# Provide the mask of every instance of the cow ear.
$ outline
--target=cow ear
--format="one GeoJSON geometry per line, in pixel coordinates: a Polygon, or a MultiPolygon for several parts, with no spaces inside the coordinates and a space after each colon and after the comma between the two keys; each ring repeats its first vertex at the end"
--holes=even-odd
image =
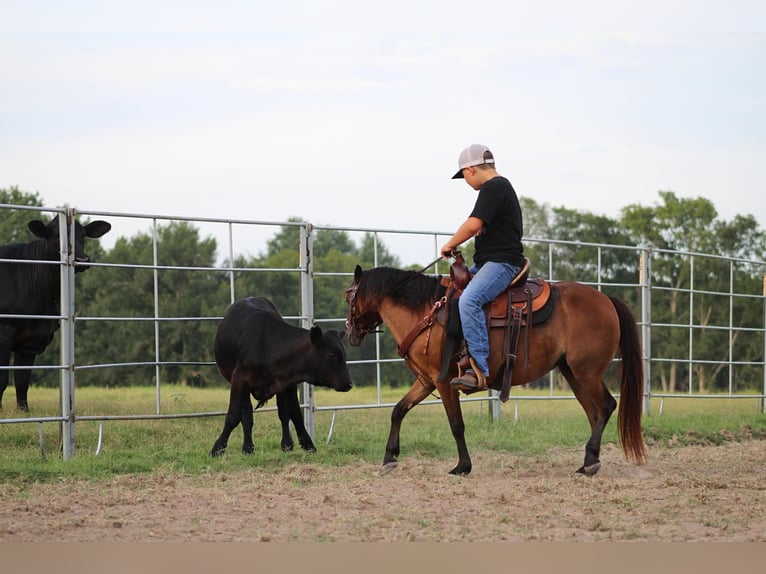
{"type": "Polygon", "coordinates": [[[338,335],[340,339],[344,339],[346,335],[346,331],[345,330],[341,330],[338,334],[338,335]]]}
{"type": "Polygon", "coordinates": [[[310,339],[313,344],[317,344],[322,341],[323,336],[322,329],[318,326],[313,326],[310,330],[310,339]]]}
{"type": "Polygon", "coordinates": [[[105,221],[99,220],[91,222],[84,226],[86,236],[92,238],[97,238],[102,236],[111,230],[111,224],[105,221]]]}
{"type": "Polygon", "coordinates": [[[354,281],[358,283],[361,278],[362,274],[362,268],[360,265],[356,265],[355,271],[354,274],[354,281]]]}
{"type": "Polygon", "coordinates": [[[28,228],[35,236],[43,239],[48,238],[47,228],[46,224],[39,220],[33,220],[28,223],[28,228]]]}

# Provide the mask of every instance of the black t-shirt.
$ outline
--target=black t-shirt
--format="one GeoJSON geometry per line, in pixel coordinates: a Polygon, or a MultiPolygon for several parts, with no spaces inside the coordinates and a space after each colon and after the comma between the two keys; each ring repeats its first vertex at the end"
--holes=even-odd
{"type": "Polygon", "coordinates": [[[475,244],[474,263],[479,266],[488,261],[509,263],[521,267],[524,263],[523,247],[521,240],[523,233],[523,224],[522,215],[517,195],[509,180],[501,176],[496,176],[483,184],[480,188],[471,216],[480,218],[484,223],[483,229],[475,238],[475,244]]]}

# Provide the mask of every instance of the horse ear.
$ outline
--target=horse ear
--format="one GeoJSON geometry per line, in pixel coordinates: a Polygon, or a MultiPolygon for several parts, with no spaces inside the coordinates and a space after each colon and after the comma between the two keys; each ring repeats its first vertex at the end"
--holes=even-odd
{"type": "Polygon", "coordinates": [[[361,278],[362,272],[362,268],[361,266],[357,264],[355,270],[354,274],[354,278],[355,282],[358,282],[361,278]]]}
{"type": "Polygon", "coordinates": [[[317,326],[313,326],[310,330],[310,339],[313,344],[317,344],[322,341],[323,335],[321,327],[317,326]]]}

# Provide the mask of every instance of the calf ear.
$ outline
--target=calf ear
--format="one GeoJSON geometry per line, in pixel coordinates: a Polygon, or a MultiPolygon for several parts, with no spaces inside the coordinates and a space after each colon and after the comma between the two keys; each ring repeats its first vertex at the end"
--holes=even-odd
{"type": "Polygon", "coordinates": [[[345,338],[346,334],[346,332],[345,330],[341,330],[338,334],[338,335],[341,339],[345,338]]]}
{"type": "Polygon", "coordinates": [[[105,221],[99,220],[91,222],[84,226],[85,232],[87,237],[93,238],[97,238],[102,236],[111,230],[111,224],[105,221]]]}
{"type": "Polygon", "coordinates": [[[46,224],[39,220],[33,220],[28,223],[28,227],[31,232],[37,237],[44,239],[48,237],[48,233],[46,224]]]}
{"type": "Polygon", "coordinates": [[[310,330],[310,339],[313,344],[317,344],[322,341],[323,337],[322,329],[318,326],[313,326],[310,330]]]}

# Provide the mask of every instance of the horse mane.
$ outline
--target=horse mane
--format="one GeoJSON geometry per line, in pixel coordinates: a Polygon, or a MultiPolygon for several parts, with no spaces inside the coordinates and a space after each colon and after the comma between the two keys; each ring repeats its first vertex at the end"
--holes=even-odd
{"type": "Polygon", "coordinates": [[[359,294],[365,298],[372,298],[378,300],[388,297],[395,303],[415,312],[420,311],[424,305],[433,303],[443,295],[446,289],[437,277],[428,276],[416,271],[403,270],[389,267],[377,267],[363,273],[359,286],[359,294]]]}

